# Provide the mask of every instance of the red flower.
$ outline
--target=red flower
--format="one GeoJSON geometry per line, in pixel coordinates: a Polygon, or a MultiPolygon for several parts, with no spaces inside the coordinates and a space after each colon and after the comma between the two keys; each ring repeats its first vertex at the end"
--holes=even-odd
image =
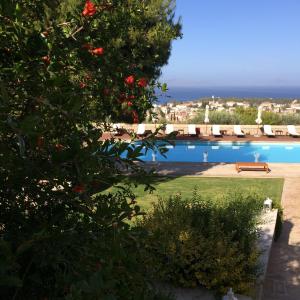
{"type": "Polygon", "coordinates": [[[135,96],[134,95],[130,95],[129,98],[130,99],[135,99],[135,96]]]}
{"type": "Polygon", "coordinates": [[[80,193],[84,192],[85,189],[83,185],[79,184],[81,185],[78,185],[74,186],[72,190],[74,190],[72,191],[76,193],[80,193]]]}
{"type": "Polygon", "coordinates": [[[104,54],[104,49],[101,47],[97,48],[96,48],[92,50],[91,49],[91,53],[97,56],[100,56],[104,54]]]}
{"type": "Polygon", "coordinates": [[[82,15],[86,17],[87,16],[93,16],[96,12],[96,8],[94,4],[89,0],[86,0],[86,1],[83,12],[82,11],[82,15]]]}
{"type": "Polygon", "coordinates": [[[127,85],[133,85],[135,81],[135,77],[132,75],[129,76],[124,79],[126,80],[124,80],[127,85]]]}
{"type": "Polygon", "coordinates": [[[148,83],[146,78],[141,78],[140,80],[139,78],[138,85],[138,86],[142,87],[146,87],[148,83]]]}
{"type": "Polygon", "coordinates": [[[128,101],[127,104],[128,107],[130,107],[134,104],[130,101],[128,101]]]}
{"type": "Polygon", "coordinates": [[[43,55],[42,59],[44,62],[44,63],[49,65],[50,63],[50,56],[48,55],[44,56],[43,55]]]}
{"type": "Polygon", "coordinates": [[[57,151],[62,151],[64,147],[63,145],[58,143],[59,144],[55,144],[55,147],[57,151]]]}
{"type": "Polygon", "coordinates": [[[132,111],[133,122],[136,123],[140,122],[139,121],[139,119],[138,115],[136,111],[132,111]]]}
{"type": "Polygon", "coordinates": [[[84,82],[80,82],[80,84],[79,84],[81,89],[85,88],[87,86],[84,82]]]}

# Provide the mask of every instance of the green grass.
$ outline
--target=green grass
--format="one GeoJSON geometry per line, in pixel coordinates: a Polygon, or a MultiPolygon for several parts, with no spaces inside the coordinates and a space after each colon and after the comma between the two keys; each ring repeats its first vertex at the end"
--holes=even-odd
{"type": "Polygon", "coordinates": [[[139,186],[133,190],[137,197],[137,202],[143,210],[148,210],[155,201],[160,197],[167,197],[181,193],[182,198],[191,197],[195,189],[204,197],[212,197],[216,199],[221,198],[223,194],[237,192],[256,193],[265,197],[269,197],[273,200],[274,204],[280,204],[283,184],[283,179],[275,179],[237,178],[232,178],[184,177],[173,178],[163,177],[151,184],[157,189],[152,194],[144,191],[144,186],[139,186]]]}

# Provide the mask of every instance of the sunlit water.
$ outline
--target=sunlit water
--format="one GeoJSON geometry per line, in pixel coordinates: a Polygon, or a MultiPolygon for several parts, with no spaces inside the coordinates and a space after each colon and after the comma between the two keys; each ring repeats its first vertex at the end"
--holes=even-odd
{"type": "Polygon", "coordinates": [[[243,162],[261,162],[284,163],[300,163],[300,143],[283,143],[238,142],[209,142],[187,141],[176,141],[174,146],[172,145],[167,145],[168,151],[165,157],[160,154],[156,151],[149,150],[143,152],[144,154],[141,159],[145,161],[160,162],[222,162],[228,163],[243,162]]]}

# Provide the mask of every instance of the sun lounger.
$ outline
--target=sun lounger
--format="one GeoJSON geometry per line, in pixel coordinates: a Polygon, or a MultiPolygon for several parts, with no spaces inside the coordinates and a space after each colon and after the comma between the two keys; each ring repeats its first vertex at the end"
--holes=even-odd
{"type": "Polygon", "coordinates": [[[245,135],[243,131],[241,129],[240,125],[234,125],[234,134],[238,137],[244,137],[245,135]]]}
{"type": "Polygon", "coordinates": [[[165,132],[167,135],[172,133],[173,131],[174,133],[174,128],[173,124],[168,124],[167,123],[165,132]]]}
{"type": "Polygon", "coordinates": [[[300,137],[300,133],[298,133],[294,125],[287,125],[288,134],[294,137],[300,137]]]}
{"type": "Polygon", "coordinates": [[[220,131],[220,126],[218,125],[212,125],[212,134],[215,136],[222,136],[221,132],[220,131]]]}
{"type": "Polygon", "coordinates": [[[114,135],[122,135],[122,129],[120,124],[116,123],[112,125],[112,129],[113,129],[111,133],[114,135]]]}
{"type": "Polygon", "coordinates": [[[197,135],[196,128],[197,127],[193,124],[188,124],[188,135],[197,135]]]}
{"type": "Polygon", "coordinates": [[[268,164],[263,162],[237,162],[236,164],[236,168],[237,172],[241,172],[243,170],[248,170],[263,171],[270,172],[270,170],[268,164]]]}
{"type": "Polygon", "coordinates": [[[141,136],[145,135],[145,124],[138,124],[137,133],[135,133],[139,136],[141,136]]]}
{"type": "Polygon", "coordinates": [[[264,125],[264,134],[270,137],[275,137],[275,135],[273,131],[272,130],[271,125],[264,125]]]}
{"type": "Polygon", "coordinates": [[[113,129],[116,130],[122,127],[120,125],[119,123],[114,123],[112,126],[113,129]]]}

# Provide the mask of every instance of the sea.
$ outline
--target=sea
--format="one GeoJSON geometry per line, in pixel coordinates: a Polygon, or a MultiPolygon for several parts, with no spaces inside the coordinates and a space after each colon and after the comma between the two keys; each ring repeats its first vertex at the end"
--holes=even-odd
{"type": "Polygon", "coordinates": [[[164,103],[174,101],[184,101],[197,100],[203,98],[223,98],[233,98],[246,99],[253,98],[257,99],[259,98],[272,99],[275,101],[281,99],[285,99],[289,100],[300,99],[300,86],[298,87],[168,87],[168,91],[164,93],[157,91],[158,103],[164,103]]]}

